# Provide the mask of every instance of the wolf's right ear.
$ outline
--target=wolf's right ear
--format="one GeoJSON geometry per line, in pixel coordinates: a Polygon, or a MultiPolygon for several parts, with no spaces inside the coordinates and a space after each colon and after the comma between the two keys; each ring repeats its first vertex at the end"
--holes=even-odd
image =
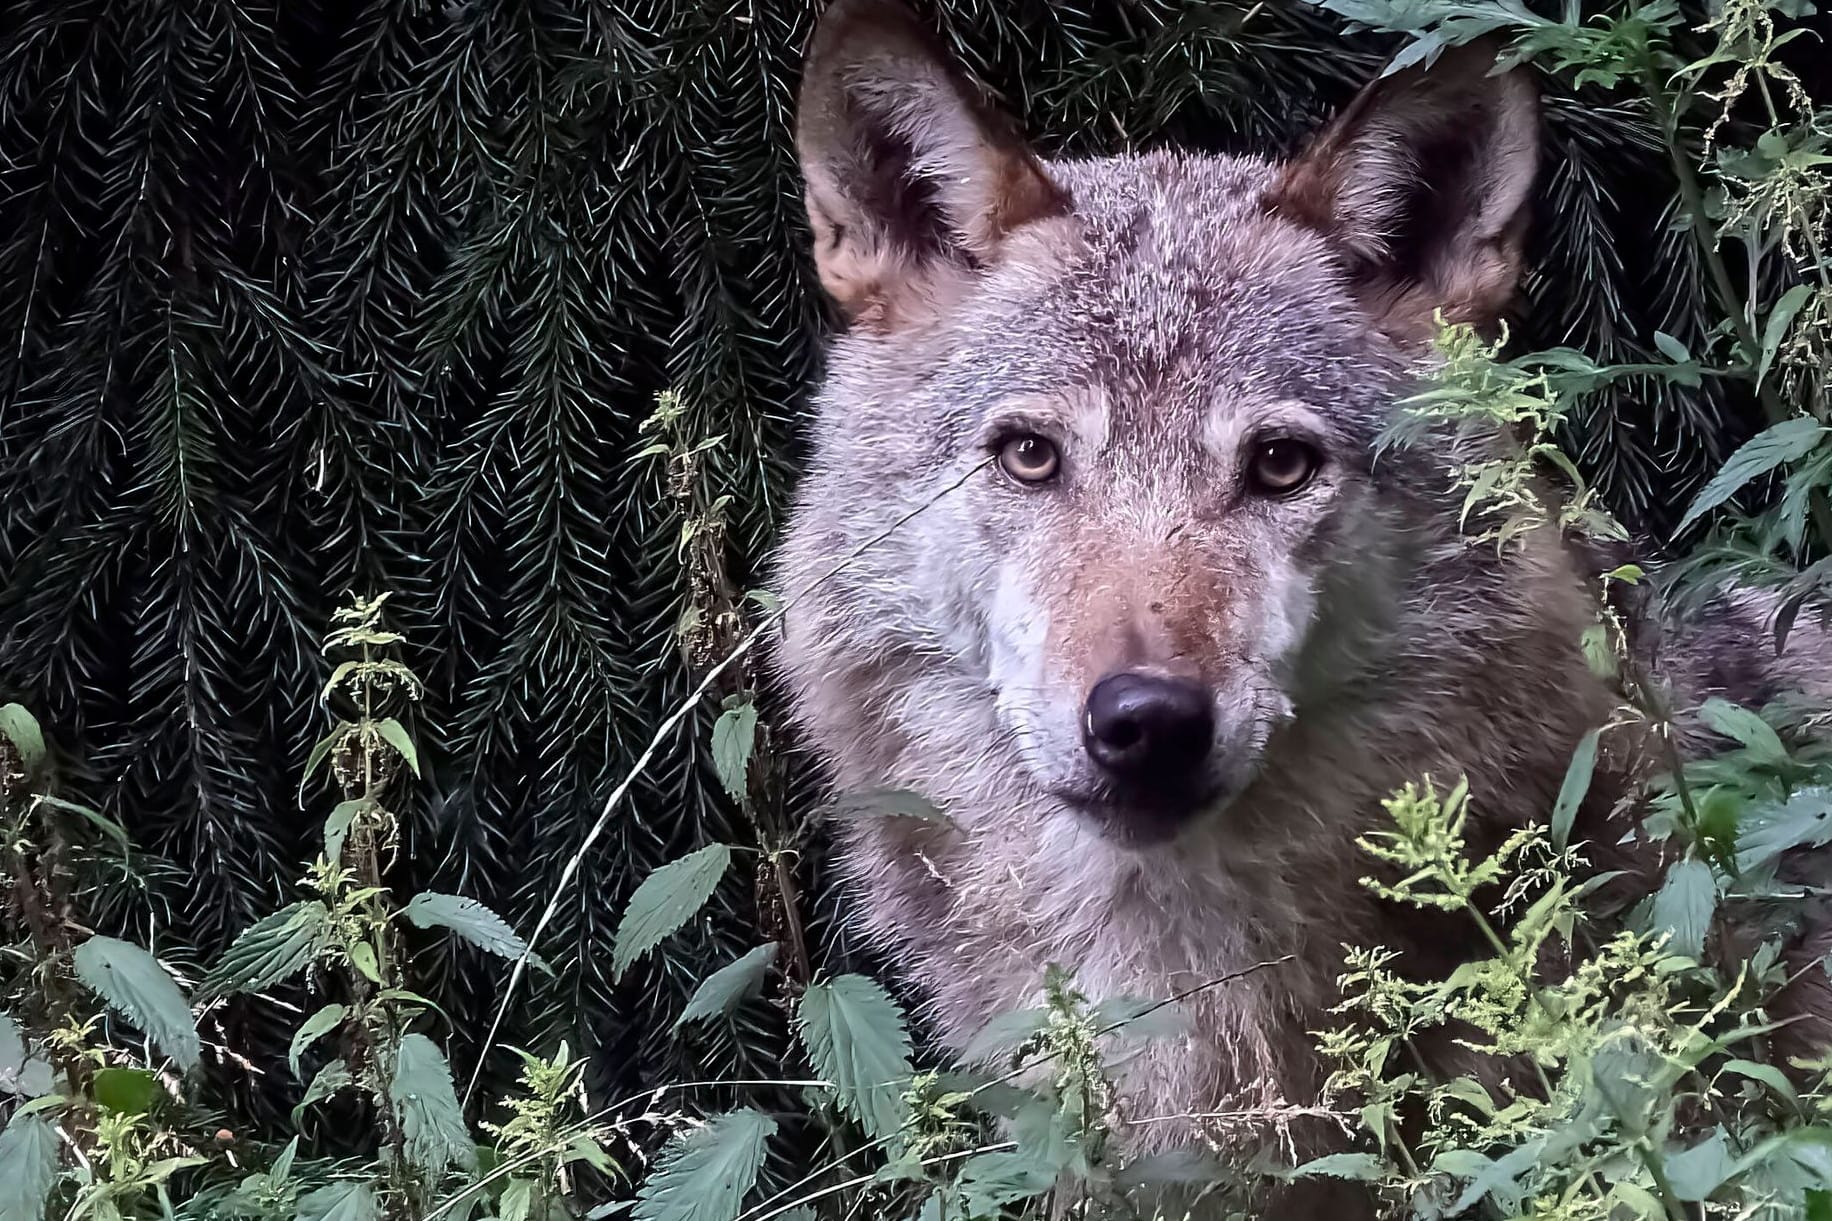
{"type": "Polygon", "coordinates": [[[1068,199],[1009,124],[968,82],[934,38],[895,0],[838,0],[823,13],[806,62],[798,100],[797,138],[817,270],[823,286],[852,323],[888,329],[921,305],[946,281],[996,261],[1006,236],[1022,225],[1068,211],[1068,199]]]}

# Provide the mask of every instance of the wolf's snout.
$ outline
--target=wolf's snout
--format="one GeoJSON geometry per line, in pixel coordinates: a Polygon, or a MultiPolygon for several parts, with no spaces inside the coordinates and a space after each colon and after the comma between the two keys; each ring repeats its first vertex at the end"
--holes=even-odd
{"type": "Polygon", "coordinates": [[[1213,704],[1205,688],[1191,680],[1124,671],[1103,677],[1089,692],[1084,710],[1083,743],[1088,755],[1109,776],[1127,786],[1178,789],[1204,764],[1211,749],[1214,726],[1213,704]]]}

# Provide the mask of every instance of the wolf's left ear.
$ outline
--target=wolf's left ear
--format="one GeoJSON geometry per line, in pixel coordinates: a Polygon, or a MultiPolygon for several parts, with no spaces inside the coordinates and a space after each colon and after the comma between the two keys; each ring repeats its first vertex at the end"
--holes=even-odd
{"type": "Polygon", "coordinates": [[[890,328],[959,278],[996,260],[1007,235],[1022,225],[1067,211],[1069,201],[1006,119],[968,82],[939,43],[897,0],[837,0],[822,15],[806,61],[799,93],[796,134],[817,268],[823,286],[850,319],[890,328]]]}
{"type": "Polygon", "coordinates": [[[1266,201],[1277,213],[1328,234],[1343,255],[1359,295],[1377,324],[1401,342],[1418,342],[1432,334],[1434,310],[1441,309],[1447,320],[1486,327],[1504,312],[1518,285],[1539,149],[1539,97],[1524,68],[1495,74],[1497,44],[1485,40],[1445,51],[1429,68],[1415,65],[1371,84],[1283,170],[1266,201]]]}

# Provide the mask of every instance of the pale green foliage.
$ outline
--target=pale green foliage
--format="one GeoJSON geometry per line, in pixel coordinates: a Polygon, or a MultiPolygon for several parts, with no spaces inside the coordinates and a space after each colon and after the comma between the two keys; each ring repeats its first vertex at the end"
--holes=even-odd
{"type": "Polygon", "coordinates": [[[645,1180],[632,1214],[639,1221],[730,1221],[738,1215],[740,1203],[753,1185],[765,1154],[765,1144],[778,1128],[775,1120],[753,1109],[720,1114],[677,1139],[664,1153],[656,1170],[645,1180]]]}
{"type": "Polygon", "coordinates": [[[1393,955],[1376,947],[1351,951],[1337,1028],[1321,1033],[1320,1046],[1336,1066],[1329,1088],[1354,1100],[1375,1152],[1310,1170],[1370,1180],[1413,1216],[1433,1217],[1481,1203],[1496,1217],[1681,1217],[1683,1202],[1712,1197],[1758,1214],[1788,1215],[1806,1207],[1811,1150],[1832,1139],[1832,1131],[1803,1121],[1804,1108],[1825,1106],[1825,1086],[1800,1096],[1776,1073],[1755,1091],[1732,1084],[1755,1067],[1741,1057],[1767,1030],[1754,1009],[1757,962],[1722,978],[1698,956],[1716,903],[1712,870],[1701,860],[1680,861],[1654,904],[1652,928],[1591,937],[1572,878],[1573,858],[1555,851],[1539,826],[1524,828],[1487,859],[1468,860],[1463,834],[1469,795],[1461,782],[1441,797],[1429,782],[1407,786],[1385,805],[1394,829],[1367,836],[1366,847],[1405,876],[1399,883],[1366,882],[1388,898],[1465,916],[1494,950],[1439,981],[1409,981],[1395,972],[1393,955]],[[1421,1040],[1446,1038],[1514,1069],[1515,1083],[1498,1091],[1474,1076],[1437,1079],[1424,1072],[1415,1050],[1421,1040]],[[1704,1131],[1689,1117],[1703,1104],[1720,1118],[1704,1131]],[[1402,1115],[1427,1120],[1415,1136],[1401,1135],[1402,1115]]]}
{"type": "Polygon", "coordinates": [[[841,1106],[874,1137],[885,1138],[900,1128],[907,1112],[902,1097],[912,1077],[909,1041],[901,1011],[880,984],[862,976],[850,974],[810,986],[800,1002],[798,1024],[817,1071],[834,1085],[841,1106]]]}
{"type": "Polygon", "coordinates": [[[638,885],[620,921],[613,944],[613,973],[621,977],[629,966],[683,926],[705,905],[732,861],[730,846],[715,842],[655,870],[638,885]]]}

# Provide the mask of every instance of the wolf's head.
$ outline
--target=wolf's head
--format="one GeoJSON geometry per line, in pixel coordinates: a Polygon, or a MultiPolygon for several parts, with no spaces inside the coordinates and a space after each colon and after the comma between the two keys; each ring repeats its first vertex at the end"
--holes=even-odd
{"type": "Polygon", "coordinates": [[[1468,48],[1374,83],[1290,162],[1164,154],[1047,163],[1031,152],[905,11],[881,0],[841,0],[823,18],[804,73],[798,135],[818,275],[849,324],[831,351],[811,462],[783,551],[783,592],[794,598],[835,564],[844,566],[788,614],[780,659],[819,747],[855,782],[890,760],[932,753],[928,768],[1017,771],[1049,807],[1126,842],[1158,841],[1248,786],[1275,731],[1304,708],[1381,677],[1378,641],[1392,615],[1420,496],[1441,496],[1444,483],[1375,455],[1377,438],[1434,328],[1434,313],[1483,326],[1504,310],[1517,279],[1538,139],[1536,96],[1519,73],[1495,74],[1493,52],[1468,48]]]}

